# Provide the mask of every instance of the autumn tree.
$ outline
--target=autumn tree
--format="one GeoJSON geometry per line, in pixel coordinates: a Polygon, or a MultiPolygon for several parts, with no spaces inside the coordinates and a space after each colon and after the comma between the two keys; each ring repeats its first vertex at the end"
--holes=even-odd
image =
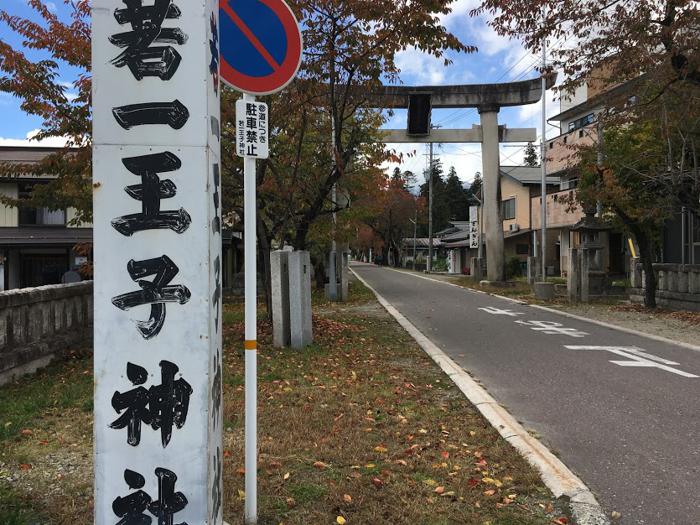
{"type": "Polygon", "coordinates": [[[700,10],[696,1],[688,0],[602,0],[551,2],[542,0],[526,3],[509,0],[482,0],[480,6],[470,13],[474,16],[487,14],[492,17],[489,23],[499,34],[521,39],[528,51],[539,54],[543,42],[549,42],[551,70],[563,70],[565,77],[559,89],[562,97],[570,96],[583,82],[597,92],[605,92],[606,110],[597,113],[598,129],[604,132],[593,147],[581,148],[574,152],[581,160],[580,168],[584,173],[577,195],[584,206],[590,206],[592,200],[601,202],[634,237],[639,246],[646,277],[645,305],[655,307],[656,278],[652,267],[660,226],[674,210],[687,201],[689,209],[698,211],[698,106],[700,83],[700,10]]]}
{"type": "Polygon", "coordinates": [[[34,139],[39,140],[54,137],[66,139],[66,147],[36,163],[0,166],[0,176],[11,177],[19,175],[55,175],[48,183],[35,185],[29,197],[21,200],[0,196],[0,200],[7,205],[30,207],[44,207],[55,210],[71,207],[76,209],[75,223],[90,222],[92,213],[91,162],[90,75],[90,13],[88,0],[64,0],[65,19],[50,10],[43,0],[27,0],[28,5],[37,13],[37,21],[13,15],[5,9],[0,9],[0,21],[23,39],[23,49],[15,49],[4,39],[0,38],[0,91],[8,93],[20,99],[22,111],[42,119],[41,129],[34,139]],[[61,73],[67,67],[75,71],[75,80],[69,87],[65,86],[61,73]],[[51,58],[30,58],[26,50],[31,50],[33,56],[43,55],[51,58]]]}

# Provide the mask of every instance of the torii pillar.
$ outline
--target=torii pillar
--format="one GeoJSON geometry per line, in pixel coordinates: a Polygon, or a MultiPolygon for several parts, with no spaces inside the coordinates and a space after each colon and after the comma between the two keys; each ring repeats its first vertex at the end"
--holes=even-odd
{"type": "MultiPolygon", "coordinates": [[[[498,125],[498,113],[502,107],[521,106],[538,102],[543,97],[541,78],[517,82],[451,86],[385,86],[372,96],[375,107],[388,108],[406,108],[417,113],[428,111],[426,119],[422,119],[426,132],[418,134],[402,130],[382,130],[384,143],[467,143],[474,142],[482,144],[483,206],[484,231],[486,244],[487,277],[489,281],[504,281],[505,275],[504,238],[501,208],[500,181],[500,155],[499,146],[501,142],[536,142],[536,128],[510,129],[498,125]],[[430,128],[429,112],[431,108],[477,108],[480,115],[480,126],[473,126],[471,130],[458,129],[452,130],[430,128]]],[[[547,77],[547,88],[551,88],[556,80],[556,75],[547,77]]],[[[410,124],[421,121],[421,114],[415,120],[409,115],[410,124]]]]}
{"type": "Polygon", "coordinates": [[[500,170],[500,160],[498,116],[499,108],[495,106],[480,106],[479,111],[483,137],[482,146],[482,167],[483,187],[482,198],[484,229],[486,244],[486,257],[487,277],[489,281],[505,281],[504,235],[501,205],[500,170]]]}

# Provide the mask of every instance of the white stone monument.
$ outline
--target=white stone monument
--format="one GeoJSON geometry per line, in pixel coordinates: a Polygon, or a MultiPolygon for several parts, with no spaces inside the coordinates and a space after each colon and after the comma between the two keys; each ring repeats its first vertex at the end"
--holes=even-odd
{"type": "Polygon", "coordinates": [[[92,0],[94,227],[95,284],[94,344],[95,525],[112,525],[126,519],[130,522],[179,523],[218,525],[222,523],[222,471],[221,236],[220,201],[218,5],[217,0],[127,2],[119,0],[92,0]]]}
{"type": "Polygon", "coordinates": [[[291,346],[296,349],[303,348],[313,343],[311,297],[311,265],[309,251],[297,251],[289,253],[289,294],[290,316],[291,346]]]}

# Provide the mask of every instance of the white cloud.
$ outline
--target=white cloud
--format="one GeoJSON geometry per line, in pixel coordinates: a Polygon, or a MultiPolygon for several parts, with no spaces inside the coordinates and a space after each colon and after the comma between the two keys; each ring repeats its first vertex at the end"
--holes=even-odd
{"type": "Polygon", "coordinates": [[[35,140],[34,137],[38,134],[39,130],[35,129],[27,133],[24,139],[6,138],[0,137],[0,146],[29,147],[64,147],[68,139],[60,137],[53,137],[42,140],[35,140]]]}
{"type": "Polygon", "coordinates": [[[57,13],[57,7],[55,3],[50,1],[45,3],[48,10],[52,13],[57,13]]]}
{"type": "Polygon", "coordinates": [[[447,70],[444,65],[444,60],[436,58],[421,51],[413,47],[410,47],[396,54],[395,58],[396,64],[401,71],[401,78],[407,80],[406,77],[410,77],[410,83],[437,85],[442,84],[445,79],[447,70]]]}

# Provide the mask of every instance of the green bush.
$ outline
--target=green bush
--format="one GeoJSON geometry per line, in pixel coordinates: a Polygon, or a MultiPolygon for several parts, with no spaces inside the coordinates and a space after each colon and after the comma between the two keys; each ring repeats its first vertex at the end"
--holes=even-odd
{"type": "Polygon", "coordinates": [[[505,267],[505,271],[506,279],[511,279],[522,276],[522,267],[520,259],[517,257],[511,257],[506,263],[505,267]]]}
{"type": "Polygon", "coordinates": [[[438,272],[443,272],[447,271],[448,267],[447,260],[446,258],[439,258],[434,261],[432,268],[433,271],[438,272]]]}

